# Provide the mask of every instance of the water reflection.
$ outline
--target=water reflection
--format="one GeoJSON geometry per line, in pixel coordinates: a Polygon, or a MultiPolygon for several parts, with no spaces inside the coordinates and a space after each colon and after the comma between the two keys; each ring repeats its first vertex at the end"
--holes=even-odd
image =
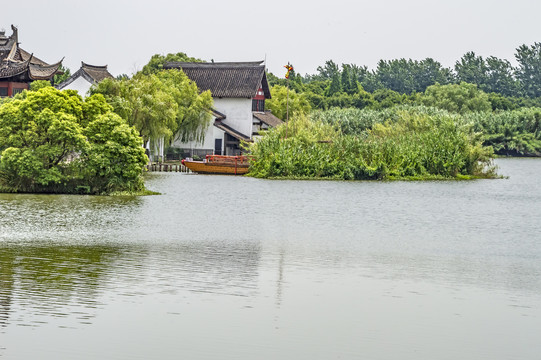
{"type": "Polygon", "coordinates": [[[175,246],[107,246],[103,245],[73,246],[54,245],[42,246],[15,245],[2,247],[0,254],[0,326],[5,327],[11,323],[21,326],[37,326],[59,318],[69,318],[59,325],[75,327],[82,324],[90,324],[104,306],[121,298],[130,301],[140,302],[147,296],[162,294],[173,296],[185,291],[244,297],[253,296],[257,289],[258,268],[260,249],[249,243],[225,243],[194,243],[175,246]]]}
{"type": "Polygon", "coordinates": [[[93,240],[97,237],[104,238],[113,237],[124,228],[133,226],[135,218],[133,215],[138,211],[143,200],[137,197],[103,197],[99,196],[53,195],[4,194],[0,194],[0,240],[11,243],[29,240],[43,242],[64,240],[68,242],[75,240],[78,244],[82,239],[93,240]],[[97,212],[101,216],[96,216],[97,212]]]}
{"type": "Polygon", "coordinates": [[[3,305],[2,316],[4,326],[8,325],[12,307],[17,310],[16,317],[10,321],[19,325],[34,326],[47,321],[49,317],[65,317],[74,315],[79,323],[88,323],[95,315],[95,309],[101,305],[98,300],[98,296],[109,275],[109,270],[121,253],[119,249],[101,246],[60,246],[56,247],[34,246],[10,246],[1,248],[0,261],[2,280],[2,286],[0,290],[0,298],[3,305]]]}

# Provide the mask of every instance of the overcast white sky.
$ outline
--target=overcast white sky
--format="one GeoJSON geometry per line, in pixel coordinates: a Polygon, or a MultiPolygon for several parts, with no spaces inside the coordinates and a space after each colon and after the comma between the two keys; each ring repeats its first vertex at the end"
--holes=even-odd
{"type": "Polygon", "coordinates": [[[323,1],[293,0],[276,2],[252,0],[193,0],[189,1],[145,0],[24,0],[20,1],[3,1],[0,12],[0,28],[6,29],[6,36],[11,34],[10,24],[18,25],[20,46],[50,64],[65,56],[64,64],[74,72],[79,68],[81,61],[96,65],[108,64],[112,74],[130,74],[142,68],[153,54],[180,52],[209,61],[250,61],[267,59],[268,70],[279,76],[286,71],[281,67],[291,61],[299,74],[316,73],[316,68],[330,58],[337,63],[352,63],[375,68],[378,60],[402,58],[420,60],[430,56],[449,68],[468,50],[486,57],[492,55],[514,61],[515,48],[523,44],[530,45],[541,40],[541,28],[539,20],[541,0],[492,1],[484,0],[393,0],[368,1],[338,0],[323,1]]]}

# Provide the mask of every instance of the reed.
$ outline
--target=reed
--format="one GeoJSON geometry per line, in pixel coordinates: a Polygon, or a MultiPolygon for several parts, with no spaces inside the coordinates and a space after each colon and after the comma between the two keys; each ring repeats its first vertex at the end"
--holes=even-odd
{"type": "Polygon", "coordinates": [[[289,125],[290,133],[286,139],[284,126],[271,130],[259,141],[249,148],[254,156],[250,172],[252,176],[264,178],[318,178],[367,180],[372,179],[428,178],[489,177],[495,176],[495,170],[492,164],[492,148],[483,146],[483,138],[473,130],[473,126],[463,121],[456,121],[456,117],[444,112],[426,109],[397,108],[380,112],[363,111],[359,112],[352,111],[351,120],[356,116],[361,116],[356,123],[349,121],[346,126],[344,118],[337,120],[336,115],[318,114],[309,119],[305,117],[295,117],[289,125]]]}

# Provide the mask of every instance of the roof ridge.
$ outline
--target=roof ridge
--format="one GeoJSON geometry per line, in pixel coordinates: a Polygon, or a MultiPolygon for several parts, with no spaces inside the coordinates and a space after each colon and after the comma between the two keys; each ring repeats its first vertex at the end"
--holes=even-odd
{"type": "Polygon", "coordinates": [[[85,68],[84,67],[96,69],[107,70],[108,65],[101,65],[103,66],[93,65],[89,64],[82,61],[81,62],[81,67],[85,68]]]}
{"type": "Polygon", "coordinates": [[[164,68],[173,67],[198,67],[196,66],[205,67],[219,67],[223,66],[246,67],[255,67],[264,66],[263,61],[239,62],[185,62],[173,61],[169,61],[164,63],[164,68]]]}

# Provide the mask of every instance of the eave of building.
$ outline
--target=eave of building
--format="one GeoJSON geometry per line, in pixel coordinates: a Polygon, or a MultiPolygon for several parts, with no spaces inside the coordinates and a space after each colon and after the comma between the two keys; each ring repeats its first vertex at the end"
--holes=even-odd
{"type": "Polygon", "coordinates": [[[229,126],[225,124],[220,120],[215,120],[214,125],[216,127],[222,130],[228,134],[239,140],[241,140],[247,142],[252,142],[253,140],[248,136],[241,133],[229,126]]]}
{"type": "Polygon", "coordinates": [[[63,59],[58,62],[54,64],[43,66],[45,65],[41,65],[30,63],[29,66],[29,75],[32,80],[49,80],[53,78],[62,64],[63,59]]]}
{"type": "Polygon", "coordinates": [[[255,111],[251,113],[253,113],[253,117],[257,119],[261,122],[269,126],[274,127],[278,126],[284,123],[283,122],[283,121],[274,115],[269,111],[263,112],[255,112],[255,111]]]}

